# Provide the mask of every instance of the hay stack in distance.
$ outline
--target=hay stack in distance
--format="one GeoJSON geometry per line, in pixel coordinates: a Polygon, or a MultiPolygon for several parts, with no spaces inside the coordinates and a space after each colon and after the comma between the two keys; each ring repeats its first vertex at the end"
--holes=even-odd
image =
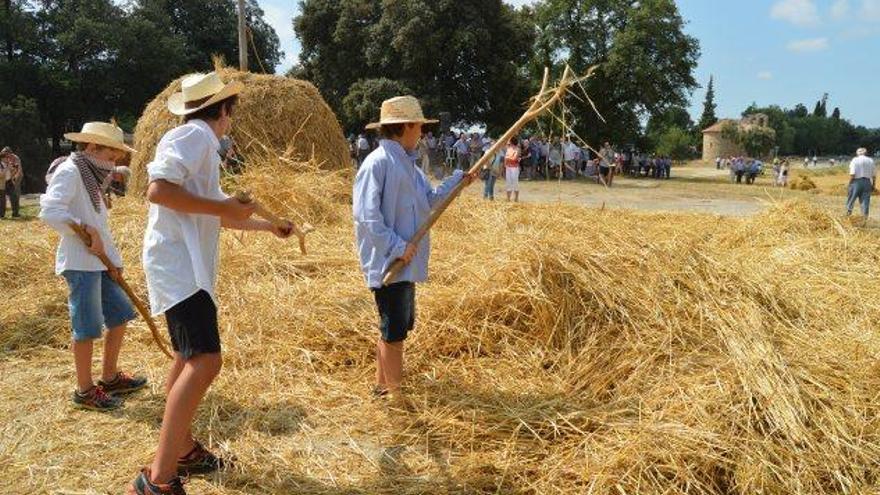
{"type": "MultiPolygon", "coordinates": [[[[233,117],[232,136],[237,144],[237,148],[246,160],[252,155],[278,155],[297,160],[315,159],[323,169],[342,169],[348,165],[348,149],[339,122],[316,88],[311,83],[281,76],[249,73],[219,66],[218,71],[224,81],[240,80],[245,86],[233,117]]],[[[170,113],[166,107],[168,97],[181,89],[181,77],[173,82],[148,104],[135,129],[134,146],[139,152],[132,157],[132,191],[143,192],[146,187],[146,165],[153,159],[158,142],[165,133],[181,123],[182,119],[170,113]]]]}

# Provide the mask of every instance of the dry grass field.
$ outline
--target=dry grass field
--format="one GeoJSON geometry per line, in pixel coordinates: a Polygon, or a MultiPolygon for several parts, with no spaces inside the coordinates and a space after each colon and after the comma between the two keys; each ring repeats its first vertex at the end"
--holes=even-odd
{"type": "MultiPolygon", "coordinates": [[[[419,289],[417,328],[408,344],[407,374],[415,411],[403,414],[369,398],[376,320],[372,299],[358,272],[350,217],[351,171],[322,171],[314,165],[269,158],[225,187],[247,187],[278,212],[317,225],[306,257],[292,243],[250,234],[223,234],[218,293],[225,366],[198,415],[195,432],[214,449],[235,460],[233,468],[189,482],[190,494],[524,494],[621,493],[764,494],[878,493],[880,448],[880,264],[875,229],[854,229],[810,193],[731,185],[716,177],[673,180],[649,189],[638,179],[607,192],[589,184],[544,186],[550,198],[516,205],[478,200],[479,184],[450,209],[434,230],[430,281],[419,289]],[[599,194],[634,196],[647,190],[665,193],[672,204],[677,193],[759,206],[741,215],[635,210],[586,198],[599,194]],[[557,200],[580,185],[581,199],[557,200]]],[[[11,494],[118,494],[154,450],[163,403],[161,385],[167,364],[141,321],[134,322],[121,360],[127,369],[147,373],[152,388],[129,399],[119,412],[102,414],[73,410],[68,399],[74,385],[64,283],[51,272],[57,235],[36,221],[0,223],[0,282],[4,298],[0,314],[0,485],[11,494]]],[[[141,295],[145,289],[139,261],[147,204],[133,196],[115,205],[111,226],[126,262],[126,275],[141,295]]]]}

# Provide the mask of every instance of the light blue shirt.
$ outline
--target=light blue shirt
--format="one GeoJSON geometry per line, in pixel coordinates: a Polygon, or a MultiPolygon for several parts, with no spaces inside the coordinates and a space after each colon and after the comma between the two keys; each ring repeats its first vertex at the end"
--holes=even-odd
{"type": "MultiPolygon", "coordinates": [[[[403,255],[408,241],[413,237],[419,226],[428,220],[433,206],[447,196],[463,177],[463,171],[457,170],[438,187],[434,189],[425,175],[415,164],[417,155],[408,152],[396,141],[382,139],[378,148],[368,155],[357,174],[353,188],[353,214],[357,248],[361,266],[367,285],[371,288],[380,288],[385,273],[393,261],[403,255]]],[[[427,278],[427,270],[430,251],[430,233],[420,241],[416,254],[411,263],[404,268],[392,282],[424,282],[427,278]]]]}

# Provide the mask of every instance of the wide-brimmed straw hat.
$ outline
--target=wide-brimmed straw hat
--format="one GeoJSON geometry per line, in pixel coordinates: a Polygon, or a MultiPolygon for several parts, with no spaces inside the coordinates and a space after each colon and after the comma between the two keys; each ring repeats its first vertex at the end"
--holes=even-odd
{"type": "Polygon", "coordinates": [[[124,139],[124,134],[121,128],[111,123],[103,122],[88,122],[83,125],[81,132],[75,133],[67,133],[63,136],[70,141],[81,143],[90,143],[108,147],[132,153],[137,151],[125,144],[124,139]]]}
{"type": "Polygon", "coordinates": [[[414,96],[399,96],[384,101],[381,106],[379,122],[370,123],[365,127],[368,129],[377,129],[383,125],[407,123],[417,123],[426,124],[437,123],[438,120],[425,118],[419,101],[414,96]]]}
{"type": "Polygon", "coordinates": [[[857,148],[856,154],[859,156],[865,156],[867,153],[867,149],[865,148],[859,148],[858,150],[857,148]]]}
{"type": "Polygon", "coordinates": [[[170,112],[176,115],[183,116],[194,113],[213,104],[240,93],[244,85],[238,81],[234,81],[224,84],[217,72],[211,72],[207,74],[194,74],[184,77],[181,84],[181,92],[172,94],[168,99],[167,106],[170,112]]]}

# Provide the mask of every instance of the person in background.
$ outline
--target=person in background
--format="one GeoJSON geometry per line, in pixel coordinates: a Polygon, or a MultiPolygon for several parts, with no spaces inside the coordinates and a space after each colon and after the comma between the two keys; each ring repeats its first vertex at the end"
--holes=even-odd
{"type": "MultiPolygon", "coordinates": [[[[494,189],[497,178],[500,173],[500,164],[503,159],[503,153],[500,149],[499,152],[496,152],[493,157],[484,164],[481,171],[481,177],[484,181],[484,187],[483,198],[492,201],[494,200],[494,189]]],[[[484,153],[489,151],[493,143],[492,139],[487,140],[484,153]]]]}
{"type": "Polygon", "coordinates": [[[558,175],[560,167],[562,166],[562,145],[558,138],[554,138],[552,145],[549,146],[548,157],[548,170],[545,178],[549,180],[550,178],[558,175]]]}
{"type": "Polygon", "coordinates": [[[429,166],[429,170],[437,166],[438,161],[438,140],[430,130],[427,134],[425,139],[428,150],[429,166]]]}
{"type": "Polygon", "coordinates": [[[576,172],[577,170],[577,163],[580,155],[578,146],[572,142],[569,136],[565,136],[563,139],[563,158],[562,169],[560,172],[559,176],[563,178],[567,176],[569,170],[576,172]]]}
{"type": "Polygon", "coordinates": [[[21,161],[18,156],[13,153],[11,148],[5,146],[0,152],[0,180],[2,180],[2,187],[0,187],[0,218],[5,218],[6,202],[6,196],[9,196],[12,213],[12,218],[16,218],[20,217],[20,206],[21,186],[24,176],[21,161]]]}
{"type": "Polygon", "coordinates": [[[733,168],[736,179],[736,184],[741,184],[746,168],[746,163],[744,157],[738,157],[734,160],[734,164],[733,168]]]}
{"type": "Polygon", "coordinates": [[[469,166],[468,168],[472,168],[478,161],[482,155],[482,151],[483,145],[481,136],[477,133],[473,133],[470,138],[468,142],[469,152],[468,160],[469,166]]]}
{"type": "Polygon", "coordinates": [[[780,187],[787,187],[788,183],[789,171],[789,165],[787,160],[783,160],[780,165],[779,176],[777,182],[780,187]]]}
{"type": "Polygon", "coordinates": [[[467,136],[463,131],[458,139],[453,145],[456,155],[456,168],[460,170],[464,170],[469,162],[469,152],[470,148],[467,136]]]}
{"type": "Polygon", "coordinates": [[[720,170],[721,168],[722,159],[719,155],[715,160],[716,170],[720,170]]]}
{"type": "Polygon", "coordinates": [[[511,198],[511,193],[514,193],[514,201],[518,203],[519,195],[519,181],[521,156],[522,151],[517,138],[513,136],[507,146],[504,160],[505,172],[505,184],[507,199],[508,203],[511,198]]]}
{"type": "Polygon", "coordinates": [[[362,166],[363,161],[370,152],[370,144],[365,134],[361,133],[358,137],[356,141],[356,156],[358,167],[362,166]]]}
{"type": "Polygon", "coordinates": [[[868,218],[871,195],[876,189],[876,178],[875,163],[867,154],[866,148],[859,148],[856,153],[856,157],[852,159],[849,169],[850,179],[847,201],[846,202],[846,215],[851,216],[857,198],[860,204],[861,210],[866,222],[868,218]]]}

